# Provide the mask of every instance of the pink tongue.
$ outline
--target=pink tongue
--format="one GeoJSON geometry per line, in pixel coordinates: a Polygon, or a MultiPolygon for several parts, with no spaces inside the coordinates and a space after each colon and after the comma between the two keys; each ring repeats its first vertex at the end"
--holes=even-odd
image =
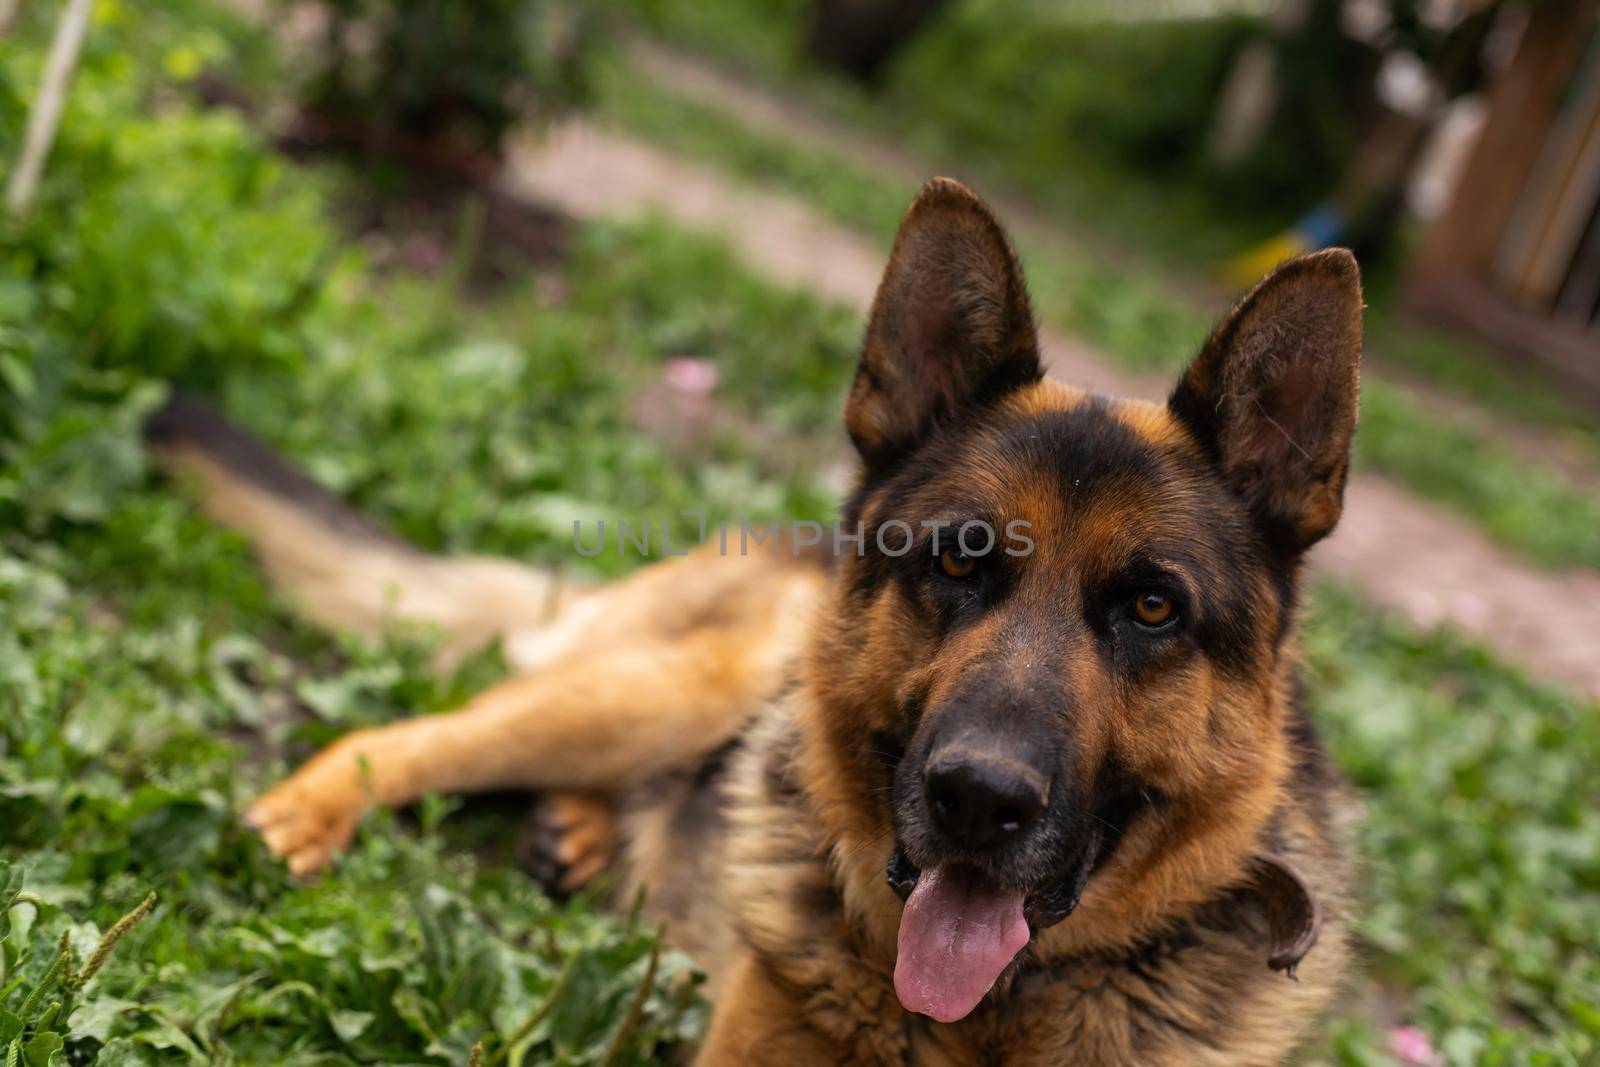
{"type": "Polygon", "coordinates": [[[959,869],[923,870],[905,906],[899,929],[894,988],[903,1007],[943,1022],[957,1021],[972,1011],[1031,937],[1023,912],[1023,894],[989,887],[972,871],[959,869]]]}

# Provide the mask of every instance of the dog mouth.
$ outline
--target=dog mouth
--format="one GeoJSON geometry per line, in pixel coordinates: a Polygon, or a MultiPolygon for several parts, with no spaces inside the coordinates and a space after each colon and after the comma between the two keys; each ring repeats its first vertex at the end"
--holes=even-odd
{"type": "Polygon", "coordinates": [[[969,1015],[1026,950],[1038,933],[1066,919],[1077,907],[1093,874],[1110,858],[1133,811],[1123,808],[1114,820],[1097,820],[1078,853],[1054,880],[1032,891],[1000,884],[977,867],[958,862],[920,871],[898,843],[888,866],[888,885],[905,903],[900,922],[894,980],[898,998],[903,1008],[948,1024],[969,1015]]]}
{"type": "Polygon", "coordinates": [[[972,867],[952,866],[921,872],[906,901],[899,930],[894,982],[898,999],[905,1009],[948,1023],[961,1019],[973,1010],[1033,936],[1025,915],[1025,897],[1020,891],[998,888],[972,867]]]}
{"type": "Polygon", "coordinates": [[[955,864],[918,871],[898,847],[890,864],[889,884],[906,901],[900,922],[894,980],[897,995],[904,1009],[929,1016],[940,1022],[955,1022],[972,1012],[1040,931],[1066,918],[1076,907],[1100,854],[1101,836],[1097,831],[1067,875],[1036,893],[1001,886],[974,866],[955,864]]]}

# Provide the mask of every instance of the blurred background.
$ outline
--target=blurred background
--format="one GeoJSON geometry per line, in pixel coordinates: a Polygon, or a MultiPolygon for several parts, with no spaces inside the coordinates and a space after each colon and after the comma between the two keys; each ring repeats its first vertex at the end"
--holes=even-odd
{"type": "Polygon", "coordinates": [[[267,588],[240,540],[208,522],[147,463],[140,425],[174,388],[206,397],[389,528],[433,550],[508,554],[610,577],[639,559],[573,554],[573,519],[671,520],[686,508],[729,520],[830,519],[848,467],[837,415],[864,313],[901,211],[929,174],[963,177],[997,206],[1027,263],[1051,372],[1102,390],[1158,397],[1233,298],[1286,255],[1338,243],[1359,252],[1369,303],[1357,469],[1342,530],[1314,554],[1305,628],[1308,701],[1338,760],[1366,797],[1363,977],[1301,1064],[1596,1065],[1600,1060],[1600,49],[1592,0],[478,0],[0,1],[0,909],[0,1042],[8,1063],[464,1063],[479,1040],[493,1063],[667,1063],[705,1024],[692,961],[660,952],[654,932],[542,894],[519,869],[521,797],[377,817],[337,872],[312,887],[291,883],[235,814],[264,783],[349,727],[451,706],[505,672],[496,650],[439,669],[432,634],[399,628],[378,638],[310,630],[267,588]],[[115,927],[153,889],[153,911],[115,927]]]}

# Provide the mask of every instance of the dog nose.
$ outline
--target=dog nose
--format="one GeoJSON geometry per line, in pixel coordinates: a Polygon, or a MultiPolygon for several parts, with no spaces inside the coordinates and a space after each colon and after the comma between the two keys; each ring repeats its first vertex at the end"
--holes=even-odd
{"type": "Polygon", "coordinates": [[[932,759],[924,776],[924,792],[935,827],[952,840],[969,848],[981,848],[1018,836],[1039,820],[1048,802],[1043,787],[1027,768],[1005,760],[964,754],[956,758],[932,759]]]}

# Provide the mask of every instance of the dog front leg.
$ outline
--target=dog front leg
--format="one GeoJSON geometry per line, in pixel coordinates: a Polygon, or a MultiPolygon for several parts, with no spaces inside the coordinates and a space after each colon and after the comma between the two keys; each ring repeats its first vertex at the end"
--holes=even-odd
{"type": "Polygon", "coordinates": [[[568,660],[545,671],[496,685],[456,712],[414,718],[350,734],[330,746],[248,808],[246,818],[297,875],[312,875],[348,843],[360,818],[374,805],[401,805],[431,793],[471,792],[510,788],[612,792],[668,769],[688,765],[729,740],[777,682],[745,635],[719,629],[693,632],[671,642],[655,642],[568,660]]]}

